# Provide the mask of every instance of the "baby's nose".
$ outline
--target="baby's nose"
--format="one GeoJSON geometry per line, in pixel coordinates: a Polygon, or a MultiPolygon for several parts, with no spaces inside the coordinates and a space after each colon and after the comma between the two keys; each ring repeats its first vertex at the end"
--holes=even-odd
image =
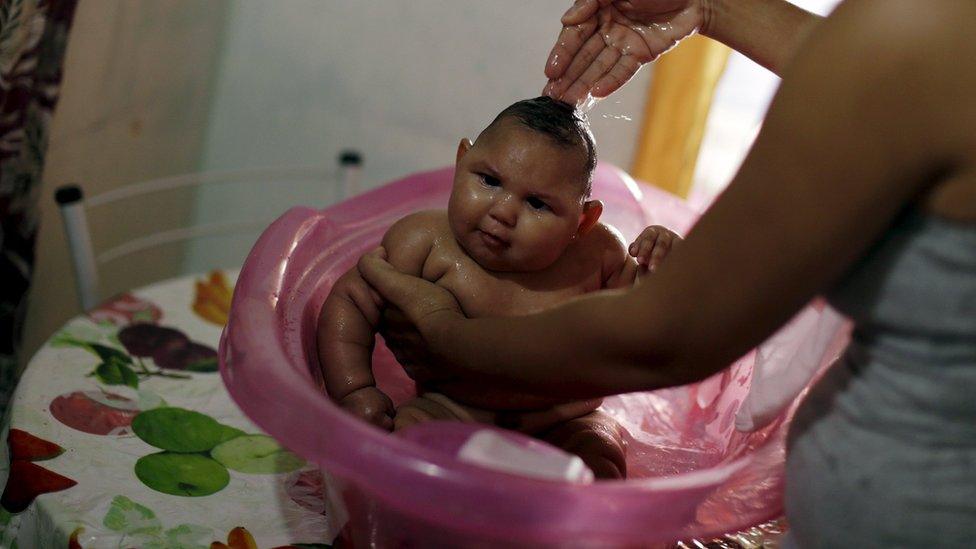
{"type": "Polygon", "coordinates": [[[514,227],[517,222],[519,205],[517,199],[511,195],[507,195],[496,200],[489,211],[489,215],[498,222],[510,227],[514,227]]]}

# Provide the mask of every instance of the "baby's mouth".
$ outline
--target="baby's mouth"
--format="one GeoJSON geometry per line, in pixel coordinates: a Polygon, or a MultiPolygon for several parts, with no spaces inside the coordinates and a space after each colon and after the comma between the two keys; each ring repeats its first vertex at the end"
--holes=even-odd
{"type": "Polygon", "coordinates": [[[478,228],[477,232],[483,243],[490,248],[497,249],[501,249],[506,247],[510,244],[508,241],[494,234],[478,228]]]}

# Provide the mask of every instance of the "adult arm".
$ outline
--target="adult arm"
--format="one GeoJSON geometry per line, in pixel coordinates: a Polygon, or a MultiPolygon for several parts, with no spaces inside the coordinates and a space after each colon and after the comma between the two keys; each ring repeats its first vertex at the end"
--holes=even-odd
{"type": "Polygon", "coordinates": [[[820,16],[806,11],[784,0],[703,0],[703,23],[700,29],[701,34],[723,43],[776,74],[782,76],[783,71],[809,33],[823,20],[820,16]]]}
{"type": "MultiPolygon", "coordinates": [[[[705,379],[763,340],[812,297],[831,286],[888,227],[899,212],[946,175],[958,170],[963,157],[950,104],[968,105],[958,77],[947,66],[963,42],[946,45],[941,25],[958,23],[929,16],[922,25],[914,15],[915,1],[865,0],[844,4],[814,35],[792,63],[752,151],[734,181],[658,271],[654,284],[642,284],[628,291],[600,292],[537,315],[503,319],[464,319],[439,292],[415,278],[401,276],[375,257],[366,257],[359,267],[371,285],[400,307],[417,326],[435,356],[445,356],[450,366],[438,375],[482,378],[486,382],[575,399],[659,388],[705,379]]],[[[965,89],[973,89],[971,74],[965,89]]]]}

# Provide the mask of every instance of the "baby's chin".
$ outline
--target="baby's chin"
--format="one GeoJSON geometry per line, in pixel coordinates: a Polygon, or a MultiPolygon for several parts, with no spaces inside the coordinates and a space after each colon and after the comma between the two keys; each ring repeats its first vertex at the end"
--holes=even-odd
{"type": "Polygon", "coordinates": [[[487,271],[498,272],[518,272],[520,269],[515,268],[512,261],[507,258],[503,255],[490,252],[473,246],[469,246],[465,241],[459,240],[460,245],[465,254],[477,263],[483,269],[487,271]]]}
{"type": "Polygon", "coordinates": [[[513,257],[510,249],[500,253],[486,249],[479,242],[457,238],[456,240],[466,255],[472,259],[484,270],[493,272],[512,273],[523,273],[541,271],[550,266],[555,260],[543,265],[537,265],[521,257],[513,257]]]}
{"type": "Polygon", "coordinates": [[[542,271],[550,265],[537,266],[523,260],[492,254],[490,255],[483,252],[478,252],[472,253],[468,250],[468,256],[472,258],[476,263],[486,271],[508,273],[525,273],[542,271]]]}

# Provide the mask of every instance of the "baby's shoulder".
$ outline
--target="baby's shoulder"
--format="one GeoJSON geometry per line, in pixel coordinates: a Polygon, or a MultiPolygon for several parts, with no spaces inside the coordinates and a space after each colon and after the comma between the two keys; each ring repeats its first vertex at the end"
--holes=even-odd
{"type": "Polygon", "coordinates": [[[430,244],[448,228],[446,210],[425,210],[410,214],[396,221],[387,231],[383,239],[384,245],[405,245],[430,244]]]}
{"type": "Polygon", "coordinates": [[[382,243],[388,254],[388,260],[401,270],[412,272],[420,269],[436,242],[450,231],[445,210],[426,210],[407,215],[396,222],[388,229],[383,238],[382,243]]]}
{"type": "Polygon", "coordinates": [[[588,241],[586,245],[590,249],[589,255],[596,258],[600,265],[601,278],[603,286],[612,288],[625,286],[632,283],[636,272],[636,263],[628,254],[626,242],[622,234],[613,226],[598,222],[591,230],[586,233],[584,240],[588,241]]]}
{"type": "Polygon", "coordinates": [[[626,251],[626,243],[622,234],[614,226],[599,222],[583,235],[582,244],[586,245],[590,249],[613,254],[626,251]]]}

